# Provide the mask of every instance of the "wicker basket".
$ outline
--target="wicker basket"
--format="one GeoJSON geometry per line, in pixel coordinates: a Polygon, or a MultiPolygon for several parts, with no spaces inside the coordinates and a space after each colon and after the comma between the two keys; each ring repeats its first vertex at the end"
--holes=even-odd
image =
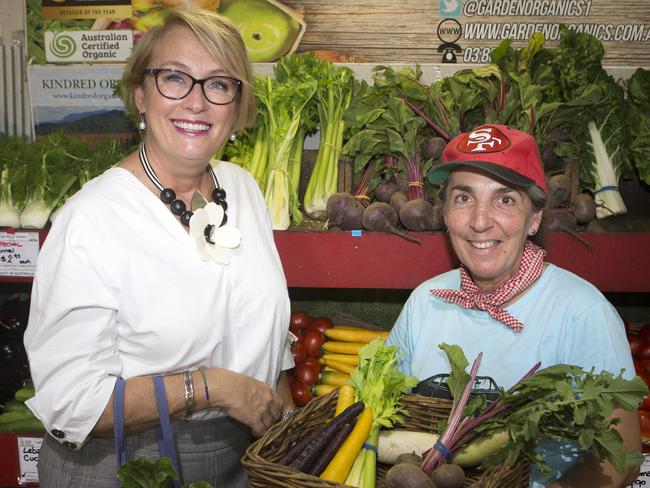
{"type": "MultiPolygon", "coordinates": [[[[328,395],[314,399],[289,420],[275,425],[249,447],[241,461],[248,472],[252,486],[262,488],[272,487],[291,488],[322,488],[343,486],[275,463],[289,448],[294,442],[299,440],[333,416],[338,395],[337,390],[328,395]]],[[[401,402],[410,414],[405,417],[406,423],[399,428],[411,430],[434,431],[437,422],[448,417],[451,405],[450,401],[408,394],[403,396],[401,402]]],[[[482,472],[466,470],[467,479],[464,487],[481,488],[527,488],[529,484],[529,464],[521,462],[511,467],[505,464],[496,466],[482,472]]],[[[386,466],[378,465],[378,486],[382,488],[386,466]]]]}

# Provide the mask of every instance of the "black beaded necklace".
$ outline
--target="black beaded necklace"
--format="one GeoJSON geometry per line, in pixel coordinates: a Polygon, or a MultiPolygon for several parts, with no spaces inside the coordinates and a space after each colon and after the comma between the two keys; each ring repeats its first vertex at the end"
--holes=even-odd
{"type": "MultiPolygon", "coordinates": [[[[175,192],[170,188],[164,188],[150,164],[148,160],[144,141],[139,145],[139,158],[145,173],[152,183],[157,187],[160,192],[160,198],[163,203],[170,205],[170,209],[173,214],[180,217],[181,224],[189,226],[190,220],[193,215],[193,211],[186,208],[186,204],[181,200],[176,198],[175,192]]],[[[227,221],[227,217],[226,213],[228,206],[226,200],[226,192],[219,184],[215,173],[212,167],[208,165],[209,170],[215,188],[212,193],[212,198],[214,202],[222,207],[224,211],[223,219],[219,227],[224,226],[227,221]]]]}

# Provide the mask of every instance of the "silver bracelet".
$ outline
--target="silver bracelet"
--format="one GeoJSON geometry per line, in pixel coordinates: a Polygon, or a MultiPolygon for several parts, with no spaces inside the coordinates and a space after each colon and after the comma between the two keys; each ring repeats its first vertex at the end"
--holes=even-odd
{"type": "Polygon", "coordinates": [[[184,379],[184,409],[186,418],[191,414],[195,404],[194,387],[192,373],[188,370],[183,371],[184,379]]]}
{"type": "Polygon", "coordinates": [[[297,409],[293,409],[289,410],[285,410],[283,411],[281,416],[280,421],[283,422],[287,420],[293,416],[297,413],[297,409]]]}

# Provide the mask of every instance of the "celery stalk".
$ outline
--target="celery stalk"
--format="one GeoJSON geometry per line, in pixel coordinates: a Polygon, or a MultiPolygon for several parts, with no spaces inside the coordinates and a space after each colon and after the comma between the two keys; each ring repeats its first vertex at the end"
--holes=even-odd
{"type": "Polygon", "coordinates": [[[343,115],[350,105],[352,94],[352,75],[349,69],[332,67],[323,76],[329,77],[321,81],[322,86],[317,95],[321,133],[321,140],[315,165],[307,186],[303,205],[306,214],[315,219],[325,219],[327,199],[337,191],[338,169],[338,161],[341,151],[344,129],[343,115]]]}
{"type": "Polygon", "coordinates": [[[286,230],[290,224],[290,217],[298,223],[302,217],[299,210],[297,195],[289,173],[289,161],[296,136],[300,127],[302,113],[305,107],[316,91],[316,81],[298,82],[291,80],[280,82],[267,76],[265,80],[256,83],[256,94],[261,103],[265,105],[267,112],[268,158],[268,178],[265,188],[265,197],[271,217],[273,230],[286,230]]]}

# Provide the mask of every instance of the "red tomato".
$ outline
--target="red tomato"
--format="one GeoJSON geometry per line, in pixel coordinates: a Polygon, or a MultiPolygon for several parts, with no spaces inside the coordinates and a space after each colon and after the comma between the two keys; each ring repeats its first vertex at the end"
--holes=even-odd
{"type": "Polygon", "coordinates": [[[294,334],[297,331],[304,329],[308,327],[312,319],[306,312],[299,311],[295,311],[291,313],[290,320],[290,324],[289,328],[294,334]]]}
{"type": "Polygon", "coordinates": [[[642,341],[646,343],[650,343],[650,327],[649,325],[646,325],[642,326],[637,335],[642,341]]]}
{"type": "Polygon", "coordinates": [[[642,339],[637,335],[635,334],[628,333],[627,336],[628,341],[630,345],[631,352],[633,357],[638,357],[639,348],[640,348],[643,343],[642,339]]]}
{"type": "Polygon", "coordinates": [[[334,323],[328,318],[324,317],[318,317],[312,321],[309,325],[309,329],[316,330],[320,331],[322,334],[326,330],[330,328],[334,327],[334,323]]]}
{"type": "Polygon", "coordinates": [[[311,394],[310,389],[299,381],[295,380],[290,387],[291,391],[293,400],[296,406],[301,407],[307,404],[312,398],[311,394]]]}
{"type": "Polygon", "coordinates": [[[637,353],[637,356],[636,356],[639,360],[650,359],[650,343],[644,343],[639,346],[637,353]]]}
{"type": "Polygon", "coordinates": [[[644,437],[650,437],[650,412],[643,410],[639,410],[638,412],[641,429],[641,432],[644,437]]]}
{"type": "Polygon", "coordinates": [[[320,356],[321,352],[321,347],[325,339],[324,334],[317,330],[310,329],[305,332],[302,336],[300,340],[303,341],[307,355],[307,356],[316,358],[320,356]]]}
{"type": "Polygon", "coordinates": [[[312,367],[318,371],[320,373],[322,366],[317,358],[311,357],[306,357],[306,358],[303,363],[308,365],[312,367]]]}
{"type": "Polygon", "coordinates": [[[302,341],[299,340],[291,344],[291,350],[295,364],[296,365],[300,364],[304,362],[307,356],[305,347],[302,341]]]}
{"type": "Polygon", "coordinates": [[[309,387],[315,385],[319,378],[320,371],[320,367],[315,367],[312,365],[304,363],[296,366],[296,379],[304,385],[309,387]]]}

